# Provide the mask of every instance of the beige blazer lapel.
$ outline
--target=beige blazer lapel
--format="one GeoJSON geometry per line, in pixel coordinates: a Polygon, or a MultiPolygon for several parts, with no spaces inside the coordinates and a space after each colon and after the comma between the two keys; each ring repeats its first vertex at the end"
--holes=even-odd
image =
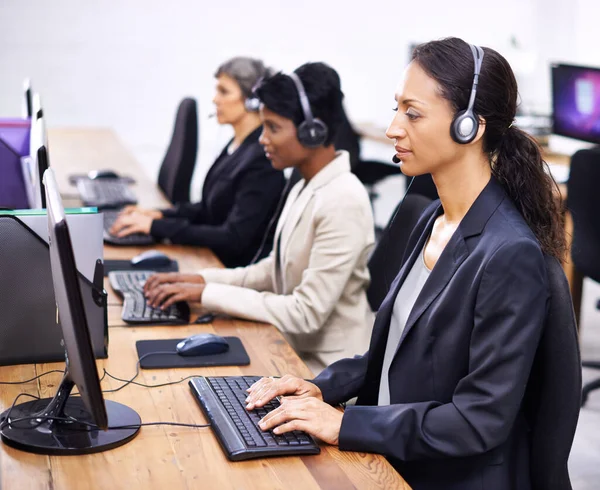
{"type": "MultiPolygon", "coordinates": [[[[310,181],[303,191],[301,185],[298,190],[299,196],[296,192],[295,199],[291,204],[288,214],[282,227],[280,236],[279,237],[279,245],[280,263],[285,265],[287,248],[291,236],[304,212],[305,208],[313,197],[313,190],[311,190],[310,181]]],[[[304,181],[299,182],[303,185],[304,181]]]]}
{"type": "Polygon", "coordinates": [[[282,229],[288,217],[290,210],[294,203],[297,198],[298,194],[304,185],[304,179],[299,180],[290,191],[287,198],[276,226],[274,238],[274,248],[279,239],[281,235],[282,229]]]}
{"type": "Polygon", "coordinates": [[[279,242],[279,260],[277,265],[278,269],[281,265],[286,263],[286,254],[288,245],[292,234],[296,228],[301,217],[306,207],[312,198],[317,189],[329,183],[337,177],[350,171],[350,167],[349,154],[345,151],[338,151],[335,158],[328,164],[305,185],[305,181],[302,180],[295,185],[286,204],[287,214],[282,218],[278,224],[278,230],[276,230],[276,238],[279,242]]]}

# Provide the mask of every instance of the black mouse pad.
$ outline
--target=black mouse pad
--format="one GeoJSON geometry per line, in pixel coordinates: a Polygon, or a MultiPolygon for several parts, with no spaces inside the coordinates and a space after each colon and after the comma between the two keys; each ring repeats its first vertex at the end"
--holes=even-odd
{"type": "Polygon", "coordinates": [[[114,271],[130,271],[149,270],[157,272],[178,272],[179,270],[177,261],[171,259],[171,263],[165,266],[151,267],[143,267],[135,266],[131,265],[130,260],[104,260],[104,275],[107,276],[109,272],[114,271]]]}
{"type": "Polygon", "coordinates": [[[151,352],[168,352],[172,350],[173,354],[161,354],[151,355],[141,360],[140,365],[143,369],[159,369],[164,368],[187,367],[228,366],[249,365],[250,361],[249,357],[241,341],[238,337],[225,337],[229,344],[229,351],[219,354],[199,356],[181,356],[176,353],[176,344],[183,339],[140,340],[136,342],[136,347],[139,358],[151,352]]]}

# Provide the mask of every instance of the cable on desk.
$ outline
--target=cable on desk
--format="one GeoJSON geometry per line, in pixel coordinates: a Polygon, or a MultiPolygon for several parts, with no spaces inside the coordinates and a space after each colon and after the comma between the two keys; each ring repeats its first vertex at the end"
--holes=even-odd
{"type": "MultiPolygon", "coordinates": [[[[137,382],[134,380],[140,375],[140,363],[142,359],[152,355],[167,355],[178,354],[173,351],[157,351],[144,354],[144,355],[139,358],[136,364],[136,373],[131,379],[123,379],[113,375],[103,368],[103,374],[99,381],[102,382],[105,378],[107,376],[117,381],[123,382],[124,384],[114,389],[106,390],[102,390],[103,393],[113,393],[119,391],[127,386],[131,384],[147,388],[154,388],[178,384],[192,378],[202,376],[197,374],[188,376],[177,381],[155,384],[151,385],[137,382]]],[[[25,384],[38,379],[49,374],[56,373],[64,373],[64,371],[58,370],[52,370],[43,373],[33,378],[24,381],[6,382],[0,382],[0,385],[12,385],[25,384]]],[[[74,391],[73,394],[77,395],[78,391],[74,391]]]]}
{"type": "Polygon", "coordinates": [[[65,371],[59,370],[52,370],[43,373],[30,379],[22,381],[8,382],[1,382],[0,380],[0,385],[12,385],[25,384],[38,379],[46,375],[53,373],[62,373],[65,371]]]}
{"type": "MultiPolygon", "coordinates": [[[[40,422],[38,423],[39,424],[16,428],[27,430],[28,429],[34,429],[42,423],[48,421],[67,422],[71,423],[75,422],[88,427],[88,429],[72,427],[73,431],[81,431],[86,432],[91,431],[102,430],[95,424],[88,422],[78,420],[74,418],[60,417],[45,417],[33,416],[17,418],[8,422],[9,416],[0,423],[0,430],[7,426],[16,426],[20,422],[35,420],[40,422]]],[[[207,428],[212,426],[209,424],[192,424],[173,422],[150,422],[130,425],[114,426],[109,426],[107,430],[114,430],[131,429],[146,426],[171,426],[195,428],[207,428]]]]}
{"type": "MultiPolygon", "coordinates": [[[[0,430],[9,425],[13,426],[19,422],[36,420],[39,424],[22,427],[22,429],[34,429],[41,424],[47,421],[77,422],[90,428],[88,429],[73,428],[74,431],[86,431],[101,430],[97,425],[71,418],[59,417],[41,417],[37,416],[25,417],[14,419],[9,422],[11,413],[20,397],[27,396],[39,400],[40,397],[26,393],[21,393],[16,397],[7,413],[6,417],[0,421],[0,430]]],[[[141,360],[149,356],[154,355],[177,354],[175,351],[158,351],[145,354],[139,358],[136,364],[136,374],[129,380],[116,377],[112,375],[103,368],[103,374],[99,381],[100,382],[107,376],[111,378],[125,383],[119,387],[111,390],[103,390],[103,393],[113,393],[119,391],[129,385],[132,384],[148,388],[153,388],[178,384],[189,379],[199,376],[200,375],[191,375],[176,381],[169,382],[150,385],[137,382],[134,380],[139,376],[141,360]]],[[[108,430],[130,429],[145,426],[156,426],[163,425],[196,428],[206,428],[212,426],[209,424],[192,424],[172,422],[151,422],[133,425],[108,427],[108,430]]],[[[51,370],[28,380],[17,382],[0,382],[0,384],[22,384],[30,382],[48,374],[55,373],[63,373],[63,371],[57,370],[51,370]]]]}
{"type": "Polygon", "coordinates": [[[136,372],[134,376],[128,380],[126,379],[119,378],[110,374],[107,370],[103,368],[103,379],[105,375],[113,379],[124,383],[123,385],[117,388],[109,390],[103,390],[103,393],[113,393],[119,391],[129,385],[132,384],[148,388],[161,387],[180,383],[193,377],[197,377],[198,375],[190,376],[175,382],[170,382],[153,385],[149,385],[137,382],[134,380],[140,375],[140,364],[143,359],[152,355],[175,355],[178,353],[174,351],[157,351],[153,352],[150,352],[143,355],[139,358],[136,364],[136,372]]]}
{"type": "MultiPolygon", "coordinates": [[[[20,393],[14,400],[9,409],[5,418],[0,421],[0,431],[7,426],[15,426],[20,422],[35,420],[39,423],[18,428],[23,429],[34,429],[43,423],[47,421],[76,422],[89,428],[88,429],[78,428],[72,429],[75,431],[87,431],[102,430],[96,425],[88,422],[80,421],[74,418],[58,417],[44,417],[36,416],[22,417],[11,420],[10,415],[16,404],[19,399],[24,396],[39,400],[40,397],[26,393],[20,393]]],[[[115,426],[109,426],[107,430],[131,429],[144,426],[171,426],[195,428],[206,428],[212,426],[209,424],[192,424],[173,422],[151,422],[149,423],[142,423],[133,425],[115,426]]]]}

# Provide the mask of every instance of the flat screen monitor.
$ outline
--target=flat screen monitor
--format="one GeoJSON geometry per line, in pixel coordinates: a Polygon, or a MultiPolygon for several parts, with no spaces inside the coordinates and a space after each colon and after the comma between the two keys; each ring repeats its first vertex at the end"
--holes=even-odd
{"type": "Polygon", "coordinates": [[[34,189],[34,197],[37,199],[39,195],[39,200],[40,208],[47,208],[47,200],[43,177],[46,171],[49,167],[49,159],[47,147],[43,145],[37,150],[37,160],[36,158],[37,165],[33,172],[36,172],[36,180],[38,185],[34,189]]]}
{"type": "Polygon", "coordinates": [[[57,322],[61,327],[66,355],[66,367],[64,376],[55,397],[26,402],[15,406],[0,415],[0,432],[3,442],[15,448],[30,452],[45,454],[84,454],[102,451],[122,445],[132,439],[138,433],[141,421],[138,414],[130,408],[115,402],[104,400],[90,338],[68,225],[53,171],[49,168],[44,175],[48,213],[49,251],[53,285],[57,309],[57,322]],[[71,390],[76,386],[79,392],[79,396],[70,396],[71,390]]]}
{"type": "Polygon", "coordinates": [[[32,117],[33,108],[32,105],[32,91],[31,86],[30,79],[26,78],[23,83],[23,91],[24,95],[23,104],[23,118],[27,119],[32,117]]]}
{"type": "Polygon", "coordinates": [[[31,196],[30,207],[34,209],[46,208],[46,198],[42,178],[45,171],[49,166],[48,141],[45,121],[44,117],[32,119],[30,142],[30,159],[26,162],[30,166],[29,172],[28,187],[32,188],[27,194],[31,196]]]}
{"type": "Polygon", "coordinates": [[[552,79],[552,99],[553,113],[552,122],[554,134],[594,143],[600,143],[600,68],[595,68],[563,64],[556,64],[551,67],[552,79]]]}
{"type": "Polygon", "coordinates": [[[41,102],[41,98],[39,94],[40,93],[34,93],[32,97],[32,118],[35,119],[39,118],[43,116],[43,111],[41,102]]]}

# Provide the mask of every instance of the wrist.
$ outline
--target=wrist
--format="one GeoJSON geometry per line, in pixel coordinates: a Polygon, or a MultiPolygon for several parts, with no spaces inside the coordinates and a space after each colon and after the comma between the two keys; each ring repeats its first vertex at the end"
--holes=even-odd
{"type": "Polygon", "coordinates": [[[320,388],[318,386],[314,385],[316,390],[316,392],[314,396],[318,399],[324,402],[323,395],[320,388]]]}

